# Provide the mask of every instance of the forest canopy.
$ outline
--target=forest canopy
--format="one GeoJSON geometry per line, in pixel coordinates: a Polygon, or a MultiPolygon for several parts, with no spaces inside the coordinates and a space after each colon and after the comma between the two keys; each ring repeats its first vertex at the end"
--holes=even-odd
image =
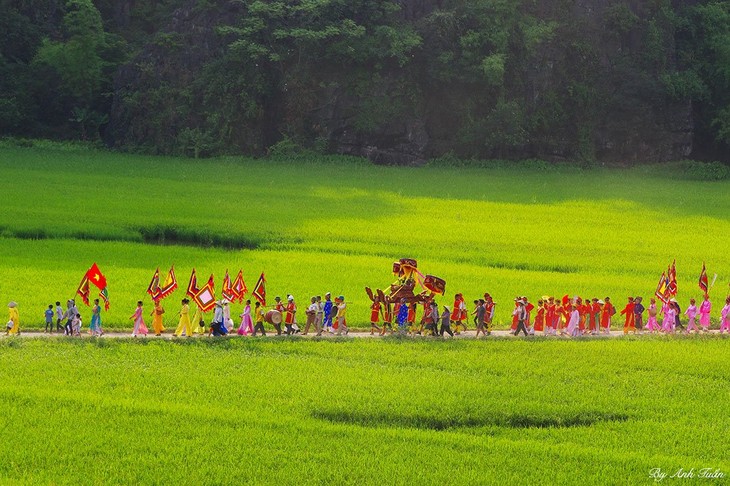
{"type": "Polygon", "coordinates": [[[276,150],[302,150],[360,155],[381,163],[406,164],[432,157],[575,160],[590,164],[601,160],[628,164],[696,158],[728,161],[730,144],[730,1],[566,1],[533,2],[510,0],[233,0],[41,0],[0,2],[0,135],[95,141],[119,150],[197,156],[224,154],[260,155],[276,150]]]}

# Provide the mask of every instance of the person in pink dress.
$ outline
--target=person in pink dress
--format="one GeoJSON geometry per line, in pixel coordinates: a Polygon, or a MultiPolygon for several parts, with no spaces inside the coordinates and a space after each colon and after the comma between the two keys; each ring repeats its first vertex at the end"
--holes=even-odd
{"type": "Polygon", "coordinates": [[[246,336],[250,333],[253,334],[253,323],[251,315],[251,311],[250,300],[247,300],[245,305],[244,312],[240,316],[242,319],[240,326],[238,330],[238,334],[246,336]]]}
{"type": "Polygon", "coordinates": [[[657,312],[656,299],[652,298],[650,300],[650,305],[648,309],[648,318],[646,327],[649,332],[653,333],[660,330],[657,320],[657,312]]]}
{"type": "Polygon", "coordinates": [[[711,325],[710,316],[712,306],[708,295],[707,294],[704,296],[704,300],[699,309],[700,315],[700,324],[704,332],[708,332],[710,325],[711,325]]]}
{"type": "Polygon", "coordinates": [[[721,312],[721,323],[720,332],[721,334],[726,331],[730,332],[730,295],[726,299],[726,304],[723,308],[721,312]]]}
{"type": "Polygon", "coordinates": [[[674,329],[675,321],[675,313],[673,305],[672,306],[670,302],[666,302],[662,307],[663,320],[662,323],[662,330],[666,333],[673,333],[674,329]]]}
{"type": "Polygon", "coordinates": [[[688,324],[686,330],[687,334],[689,334],[693,328],[696,332],[700,332],[695,323],[698,310],[696,306],[696,302],[694,298],[690,299],[690,304],[684,313],[688,318],[688,324]]]}
{"type": "Polygon", "coordinates": [[[143,317],[143,304],[142,300],[137,302],[137,307],[134,314],[129,318],[134,320],[134,327],[132,337],[137,337],[138,334],[141,334],[145,336],[148,334],[148,330],[144,322],[143,317]]]}

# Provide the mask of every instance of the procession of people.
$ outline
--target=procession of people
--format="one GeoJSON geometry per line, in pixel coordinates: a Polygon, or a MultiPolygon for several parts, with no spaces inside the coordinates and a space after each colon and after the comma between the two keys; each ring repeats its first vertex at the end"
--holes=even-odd
{"type": "MultiPolygon", "coordinates": [[[[609,335],[613,328],[624,334],[643,334],[708,333],[711,326],[712,302],[707,294],[699,305],[693,297],[684,312],[675,297],[660,303],[653,296],[645,307],[643,297],[628,297],[625,305],[619,311],[610,297],[600,298],[542,296],[533,304],[525,295],[512,299],[510,334],[577,337],[586,336],[609,335]]],[[[173,337],[210,336],[267,336],[267,325],[270,334],[280,335],[348,336],[347,304],[343,295],[333,298],[328,291],[324,296],[312,296],[304,312],[304,328],[300,329],[297,304],[292,294],[287,296],[285,304],[278,295],[269,310],[257,301],[252,309],[250,300],[245,301],[238,326],[232,321],[232,303],[225,299],[216,301],[212,315],[207,323],[204,314],[197,305],[191,321],[190,299],[182,298],[173,337]]],[[[452,306],[438,304],[435,299],[427,299],[421,305],[402,299],[391,309],[376,297],[370,307],[370,335],[447,336],[463,335],[473,330],[475,337],[487,337],[493,334],[496,303],[488,292],[474,302],[470,311],[462,293],[456,293],[452,306]]],[[[74,299],[69,299],[64,310],[59,303],[49,305],[44,314],[45,324],[44,332],[76,336],[82,336],[83,319],[74,299]]],[[[132,337],[147,336],[150,332],[145,321],[144,302],[139,300],[130,318],[133,323],[132,337]]],[[[152,331],[160,337],[166,330],[163,317],[166,313],[160,301],[153,301],[153,308],[150,314],[152,331]]],[[[98,298],[91,309],[90,325],[85,332],[93,336],[103,336],[101,309],[98,298]]],[[[20,334],[20,317],[17,301],[8,303],[9,317],[6,328],[7,335],[20,334]]],[[[719,334],[730,333],[730,295],[719,313],[719,334]]]]}

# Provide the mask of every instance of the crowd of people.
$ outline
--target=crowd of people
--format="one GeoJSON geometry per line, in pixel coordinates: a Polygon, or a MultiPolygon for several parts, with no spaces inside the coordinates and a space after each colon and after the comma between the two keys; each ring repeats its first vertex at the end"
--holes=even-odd
{"type": "MultiPolygon", "coordinates": [[[[623,319],[623,333],[664,333],[709,331],[712,305],[708,295],[698,307],[694,298],[690,300],[689,305],[683,314],[677,300],[673,298],[658,306],[656,298],[651,298],[648,308],[644,306],[642,297],[629,297],[625,306],[619,312],[609,297],[602,299],[564,296],[561,300],[551,296],[540,297],[535,305],[524,296],[515,297],[510,330],[513,334],[531,335],[535,334],[573,336],[610,334],[613,318],[618,313],[623,319]],[[681,315],[687,318],[686,328],[682,323],[681,315]]],[[[423,310],[421,319],[417,320],[418,304],[414,302],[409,303],[404,299],[396,303],[392,312],[375,297],[371,309],[371,334],[377,332],[381,335],[395,331],[392,323],[394,318],[398,331],[403,334],[441,336],[459,334],[467,330],[467,322],[471,321],[477,337],[491,335],[496,303],[488,292],[482,298],[473,301],[473,308],[469,314],[463,294],[456,294],[453,307],[443,305],[441,313],[435,300],[425,300],[422,304],[423,310]]],[[[721,312],[720,333],[730,332],[730,295],[721,312]]]]}
{"type": "MultiPolygon", "coordinates": [[[[646,308],[641,297],[630,297],[620,312],[609,299],[545,296],[532,303],[524,296],[516,297],[511,312],[512,320],[510,330],[514,335],[552,335],[573,336],[610,334],[613,317],[618,313],[622,322],[623,333],[647,333],[708,332],[711,324],[712,304],[707,294],[699,305],[692,298],[683,313],[677,300],[673,298],[665,302],[651,298],[646,308]],[[686,316],[686,327],[682,321],[681,316],[686,316]]],[[[210,335],[223,336],[235,333],[242,336],[266,335],[266,323],[279,335],[309,334],[311,330],[317,337],[323,334],[348,335],[347,304],[343,295],[333,298],[329,292],[324,297],[312,296],[306,308],[304,330],[299,326],[297,305],[293,296],[288,294],[285,304],[278,295],[273,306],[265,307],[259,302],[246,301],[237,327],[232,318],[231,303],[225,299],[216,301],[211,321],[206,324],[204,312],[196,304],[191,318],[190,299],[182,299],[174,336],[210,335]]],[[[467,331],[470,320],[476,337],[492,335],[496,303],[489,293],[474,301],[470,312],[461,293],[455,295],[453,306],[439,306],[433,298],[417,301],[382,302],[377,297],[373,299],[370,315],[370,335],[392,334],[434,336],[457,335],[467,331]],[[421,307],[421,319],[416,319],[421,307]]],[[[58,301],[45,310],[45,333],[57,332],[70,336],[80,336],[83,328],[82,314],[72,298],[67,301],[65,310],[58,301]]],[[[132,336],[146,336],[149,332],[145,322],[144,302],[138,300],[135,312],[129,317],[133,322],[132,336]]],[[[163,316],[166,312],[161,301],[155,301],[150,315],[153,332],[157,337],[165,331],[163,316]]],[[[93,303],[88,335],[103,336],[101,315],[102,309],[97,298],[93,303]]],[[[17,302],[8,303],[9,315],[5,334],[20,334],[20,321],[17,302]]],[[[730,332],[730,295],[720,313],[720,333],[730,332]]]]}

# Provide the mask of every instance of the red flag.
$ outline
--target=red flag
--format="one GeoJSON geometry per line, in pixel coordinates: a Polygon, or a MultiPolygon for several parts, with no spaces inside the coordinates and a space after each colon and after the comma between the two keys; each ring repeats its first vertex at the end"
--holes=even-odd
{"type": "Polygon", "coordinates": [[[159,284],[159,266],[156,270],[148,287],[147,292],[152,298],[156,302],[159,298],[160,291],[159,284]]]}
{"type": "Polygon", "coordinates": [[[174,270],[174,264],[170,270],[166,279],[163,285],[158,288],[158,295],[156,300],[161,300],[167,297],[171,294],[176,290],[178,286],[176,276],[174,270]]]}
{"type": "Polygon", "coordinates": [[[83,277],[76,292],[82,299],[85,305],[89,306],[89,296],[90,294],[88,273],[83,276],[83,277]]]}
{"type": "Polygon", "coordinates": [[[262,273],[255,286],[253,290],[252,294],[256,300],[260,302],[264,307],[266,304],[266,299],[265,282],[266,282],[265,278],[264,273],[262,273]]]}
{"type": "Polygon", "coordinates": [[[208,282],[200,289],[198,291],[192,298],[201,309],[204,313],[210,310],[215,306],[214,279],[213,275],[211,275],[208,282]]]}
{"type": "Polygon", "coordinates": [[[669,283],[669,279],[664,271],[660,279],[657,288],[655,292],[656,297],[666,304],[669,300],[670,296],[669,283]]]}
{"type": "Polygon", "coordinates": [[[678,288],[677,287],[676,263],[675,259],[670,267],[669,267],[667,276],[669,281],[669,291],[671,296],[676,296],[678,288]]]}
{"type": "Polygon", "coordinates": [[[232,288],[228,270],[226,271],[222,286],[222,296],[230,302],[236,301],[237,296],[236,292],[232,288]]]}
{"type": "Polygon", "coordinates": [[[243,279],[242,270],[239,270],[238,274],[232,286],[232,290],[236,295],[237,300],[241,303],[245,295],[248,291],[245,283],[243,279]]]}
{"type": "Polygon", "coordinates": [[[108,311],[110,306],[107,289],[106,288],[101,291],[100,291],[99,295],[104,302],[104,306],[106,311],[108,311]]]}
{"type": "Polygon", "coordinates": [[[699,287],[704,293],[706,296],[708,293],[709,287],[708,276],[707,276],[705,263],[703,261],[703,265],[701,273],[699,279],[699,287]]]}
{"type": "Polygon", "coordinates": [[[107,282],[105,277],[100,271],[96,263],[94,263],[87,272],[86,276],[87,276],[90,282],[101,290],[107,287],[107,282]]]}
{"type": "Polygon", "coordinates": [[[197,286],[197,281],[196,272],[194,268],[193,268],[186,293],[189,297],[194,299],[199,290],[197,286]]]}

